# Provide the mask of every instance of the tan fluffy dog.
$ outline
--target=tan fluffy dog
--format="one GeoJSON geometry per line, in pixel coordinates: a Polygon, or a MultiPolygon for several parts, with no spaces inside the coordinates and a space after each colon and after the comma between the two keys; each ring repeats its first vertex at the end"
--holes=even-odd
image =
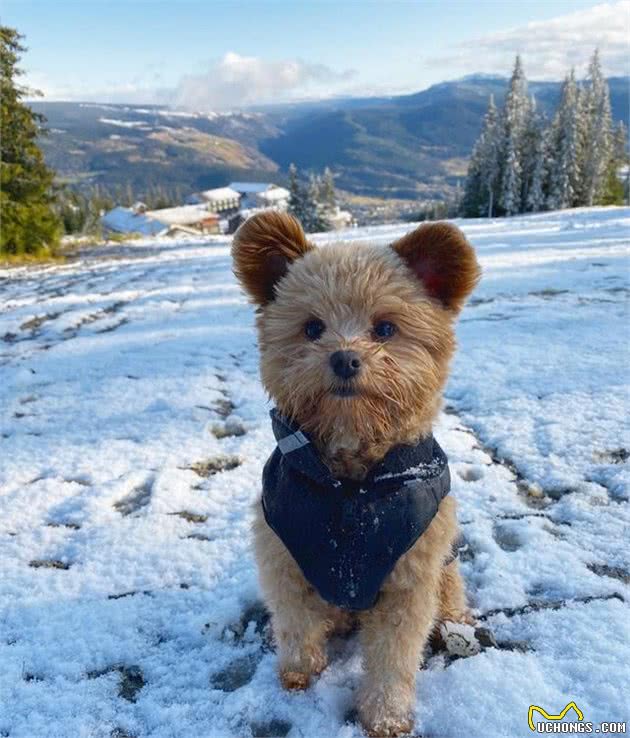
{"type": "MultiPolygon", "coordinates": [[[[297,422],[313,438],[321,457],[336,476],[359,479],[395,445],[414,443],[431,432],[455,346],[453,322],[480,275],[474,252],[459,229],[447,223],[426,223],[388,247],[346,242],[317,248],[307,241],[299,223],[289,215],[268,211],[248,219],[235,235],[233,249],[235,274],[257,306],[262,382],[282,414],[297,422]],[[348,392],[340,392],[339,380],[329,365],[332,353],[351,349],[360,359],[361,369],[348,392]],[[319,326],[317,340],[305,334],[305,325],[314,319],[319,326]],[[395,327],[382,329],[383,322],[395,327]]],[[[358,614],[364,659],[365,676],[358,702],[359,717],[371,735],[396,735],[412,729],[416,675],[425,645],[434,627],[443,620],[460,621],[468,619],[464,588],[456,560],[445,566],[458,533],[455,500],[448,495],[427,530],[400,560],[384,583],[375,606],[358,614]]],[[[334,630],[348,626],[350,613],[333,607],[319,597],[279,538],[268,526],[258,505],[255,526],[255,547],[263,594],[272,615],[272,627],[277,644],[281,682],[287,689],[303,689],[326,667],[326,637],[334,630]]]]}

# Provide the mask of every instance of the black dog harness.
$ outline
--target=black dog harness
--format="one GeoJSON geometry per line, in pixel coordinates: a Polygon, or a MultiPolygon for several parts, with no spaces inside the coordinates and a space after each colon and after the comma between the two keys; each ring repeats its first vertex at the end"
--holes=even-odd
{"type": "Polygon", "coordinates": [[[372,468],[364,480],[336,479],[320,458],[308,435],[276,411],[271,410],[272,426],[278,445],[264,466],[262,504],[266,522],[282,541],[299,566],[306,578],[323,599],[338,607],[353,610],[368,609],[374,605],[384,581],[402,555],[409,550],[428,527],[436,514],[440,503],[450,490],[450,477],[447,457],[431,434],[413,446],[401,445],[390,450],[382,460],[372,468]]]}

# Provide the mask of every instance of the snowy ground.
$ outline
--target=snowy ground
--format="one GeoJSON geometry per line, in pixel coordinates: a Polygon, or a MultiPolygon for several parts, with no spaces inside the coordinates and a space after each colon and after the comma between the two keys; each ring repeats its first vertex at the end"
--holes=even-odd
{"type": "MultiPolygon", "coordinates": [[[[331,644],[332,664],[306,693],[286,694],[278,685],[250,547],[251,502],[257,497],[262,463],[273,447],[266,399],[258,381],[253,314],[231,276],[228,242],[137,242],[63,266],[0,272],[0,736],[33,737],[360,736],[350,711],[361,670],[356,638],[331,644]]],[[[447,406],[436,434],[449,454],[462,526],[469,544],[463,564],[472,603],[500,646],[458,661],[434,654],[418,678],[417,732],[425,736],[525,736],[530,703],[557,713],[573,699],[589,721],[630,720],[630,571],[628,493],[630,324],[627,305],[630,208],[582,211],[461,224],[478,250],[485,277],[459,324],[460,350],[447,391],[447,406]]],[[[352,231],[340,237],[389,242],[408,226],[352,231]]]]}

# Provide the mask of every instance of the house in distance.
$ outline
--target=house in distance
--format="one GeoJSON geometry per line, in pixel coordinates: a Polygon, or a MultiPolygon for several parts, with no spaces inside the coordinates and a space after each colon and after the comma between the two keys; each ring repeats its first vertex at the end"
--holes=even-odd
{"type": "Polygon", "coordinates": [[[186,200],[186,204],[195,205],[207,205],[208,210],[219,215],[224,218],[235,214],[240,209],[241,197],[240,193],[230,187],[220,187],[192,194],[186,200]]]}
{"type": "Polygon", "coordinates": [[[289,202],[290,193],[287,189],[271,183],[251,182],[231,182],[229,188],[239,193],[241,197],[240,206],[242,210],[252,210],[261,208],[272,207],[283,211],[287,209],[289,202]]]}

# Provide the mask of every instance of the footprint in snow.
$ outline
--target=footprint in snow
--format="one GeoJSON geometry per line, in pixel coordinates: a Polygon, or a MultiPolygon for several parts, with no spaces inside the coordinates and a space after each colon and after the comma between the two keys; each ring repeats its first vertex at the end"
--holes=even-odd
{"type": "Polygon", "coordinates": [[[224,423],[219,423],[212,425],[211,430],[212,434],[218,439],[230,437],[240,437],[246,434],[246,430],[242,423],[237,419],[228,417],[224,423]]]}
{"type": "Polygon", "coordinates": [[[496,523],[493,527],[493,537],[495,541],[501,549],[507,552],[514,552],[520,549],[523,544],[518,532],[511,526],[496,523]]]}
{"type": "Polygon", "coordinates": [[[70,569],[71,564],[59,560],[49,559],[51,560],[43,559],[34,559],[29,562],[29,567],[34,568],[42,568],[49,569],[66,570],[70,569]]]}
{"type": "Polygon", "coordinates": [[[201,524],[207,522],[208,516],[204,514],[198,514],[184,510],[168,513],[168,515],[180,517],[188,522],[193,523],[201,524]]]}
{"type": "Polygon", "coordinates": [[[482,479],[484,475],[484,471],[481,467],[477,466],[468,466],[463,469],[459,469],[457,473],[464,481],[469,482],[473,482],[478,481],[482,479]]]}
{"type": "Polygon", "coordinates": [[[213,409],[220,417],[225,418],[232,414],[236,407],[230,399],[226,398],[220,398],[213,403],[213,409]]]}
{"type": "Polygon", "coordinates": [[[250,724],[250,728],[253,738],[284,738],[289,732],[291,730],[292,724],[288,721],[277,719],[271,719],[270,721],[264,722],[255,722],[250,724]]]}
{"type": "Polygon", "coordinates": [[[136,665],[124,666],[126,665],[113,665],[103,669],[91,671],[86,674],[87,678],[91,680],[96,679],[114,672],[119,672],[120,677],[118,693],[118,696],[130,702],[135,703],[138,695],[145,685],[144,675],[140,667],[136,665]]]}
{"type": "Polygon", "coordinates": [[[262,657],[262,653],[257,653],[246,656],[236,658],[223,669],[212,676],[210,680],[211,687],[226,692],[233,692],[249,683],[254,677],[259,662],[262,657]]]}
{"type": "Polygon", "coordinates": [[[613,578],[630,585],[630,572],[622,567],[605,565],[607,564],[590,563],[586,565],[590,571],[599,576],[613,578]]]}
{"type": "Polygon", "coordinates": [[[221,640],[240,644],[244,642],[246,638],[246,634],[252,634],[258,637],[262,640],[262,650],[270,650],[272,646],[272,637],[270,621],[270,615],[262,601],[255,601],[246,607],[239,620],[225,627],[221,636],[221,640]]]}
{"type": "Polygon", "coordinates": [[[242,461],[239,457],[233,456],[217,456],[210,459],[193,463],[188,467],[184,467],[191,470],[201,477],[207,478],[220,472],[233,470],[241,465],[242,461]]]}
{"type": "Polygon", "coordinates": [[[154,479],[150,478],[140,485],[136,487],[127,495],[116,502],[113,506],[121,515],[126,516],[138,511],[149,504],[151,497],[154,479]]]}

